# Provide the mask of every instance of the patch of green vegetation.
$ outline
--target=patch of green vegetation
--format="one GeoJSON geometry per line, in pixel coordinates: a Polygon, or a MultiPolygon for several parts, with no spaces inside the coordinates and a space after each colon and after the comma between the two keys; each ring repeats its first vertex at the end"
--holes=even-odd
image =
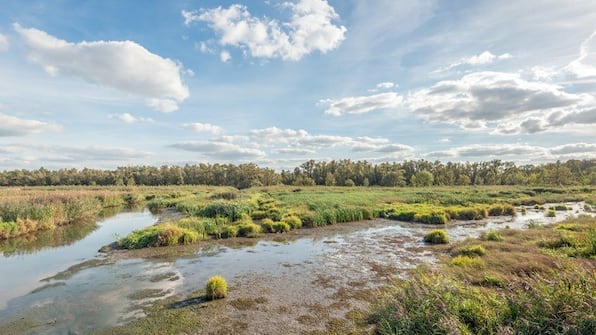
{"type": "Polygon", "coordinates": [[[556,213],[555,209],[551,209],[553,208],[549,209],[548,209],[545,214],[547,218],[548,217],[556,217],[556,213]]]}
{"type": "Polygon", "coordinates": [[[435,229],[426,234],[425,234],[423,238],[424,242],[432,244],[445,244],[449,243],[449,238],[447,234],[444,230],[439,229],[435,229]]]}
{"type": "Polygon", "coordinates": [[[471,257],[478,256],[482,256],[486,254],[486,248],[482,245],[471,245],[473,246],[468,246],[461,249],[461,254],[465,256],[469,256],[471,257]]]}
{"type": "Polygon", "coordinates": [[[225,298],[228,292],[227,284],[226,280],[222,277],[217,275],[208,279],[205,289],[206,295],[209,300],[213,300],[225,298]]]}
{"type": "MultiPolygon", "coordinates": [[[[501,243],[487,242],[483,244],[490,256],[486,258],[459,255],[445,262],[456,266],[444,266],[439,269],[428,268],[419,270],[410,278],[399,281],[386,292],[385,296],[375,309],[370,319],[376,326],[376,333],[383,334],[506,334],[594,334],[596,327],[596,297],[596,274],[594,264],[575,258],[562,258],[551,253],[545,253],[543,248],[558,247],[567,251],[572,244],[576,250],[593,250],[590,246],[596,239],[596,218],[587,216],[569,220],[563,224],[573,226],[573,231],[558,229],[552,226],[520,231],[509,229],[497,233],[508,237],[501,243]],[[476,266],[474,262],[483,260],[483,267],[476,266]],[[572,243],[566,234],[573,234],[572,243]]],[[[470,241],[464,241],[462,246],[453,246],[452,250],[463,250],[470,246],[470,241]]],[[[578,253],[577,257],[590,258],[589,252],[578,253]]]]}
{"type": "Polygon", "coordinates": [[[481,258],[473,256],[461,255],[454,257],[451,263],[452,265],[457,266],[469,268],[472,268],[481,269],[485,267],[485,263],[481,258]]]}
{"type": "Polygon", "coordinates": [[[488,241],[494,241],[499,242],[504,240],[502,234],[496,231],[490,231],[485,234],[483,234],[483,239],[487,240],[488,241]]]}

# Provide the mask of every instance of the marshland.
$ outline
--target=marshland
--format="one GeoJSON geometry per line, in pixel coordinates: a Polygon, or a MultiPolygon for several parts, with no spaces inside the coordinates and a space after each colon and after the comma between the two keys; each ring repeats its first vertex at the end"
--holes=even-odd
{"type": "MultiPolygon", "coordinates": [[[[596,326],[596,229],[594,189],[585,175],[582,180],[568,175],[568,184],[520,185],[418,185],[400,169],[402,186],[380,186],[372,177],[367,186],[330,186],[295,183],[244,187],[195,185],[149,186],[135,180],[128,185],[4,186],[0,198],[0,270],[0,334],[369,334],[417,334],[429,331],[452,334],[529,334],[544,333],[591,334],[596,326]],[[208,299],[207,279],[220,275],[228,283],[225,299],[208,299]]],[[[360,183],[364,178],[352,177],[360,183]]]]}

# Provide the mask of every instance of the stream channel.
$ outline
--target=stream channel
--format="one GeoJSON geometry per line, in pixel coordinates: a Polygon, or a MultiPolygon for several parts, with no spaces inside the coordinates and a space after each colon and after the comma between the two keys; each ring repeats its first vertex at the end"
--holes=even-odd
{"type": "MultiPolygon", "coordinates": [[[[270,302],[281,308],[301,302],[308,304],[317,304],[329,294],[336,294],[338,287],[349,287],[350,283],[366,283],[370,285],[382,285],[389,277],[382,269],[389,269],[392,277],[424,263],[433,263],[437,258],[422,241],[422,235],[437,227],[381,219],[313,229],[305,229],[285,235],[254,240],[248,245],[234,247],[211,243],[206,246],[199,244],[191,252],[182,255],[145,258],[118,258],[98,252],[99,248],[132,231],[155,223],[159,218],[146,210],[123,212],[91,224],[62,228],[58,231],[40,233],[30,241],[0,245],[0,333],[17,320],[28,320],[33,326],[18,334],[89,334],[97,330],[121,324],[144,315],[143,307],[157,300],[176,295],[183,296],[202,288],[208,278],[216,274],[223,275],[231,285],[240,291],[249,276],[273,278],[285,287],[282,291],[268,293],[286,295],[282,300],[270,302]],[[314,282],[327,282],[329,286],[321,285],[323,291],[304,295],[304,288],[314,282]]],[[[567,203],[572,210],[560,212],[553,218],[546,218],[543,210],[528,209],[526,214],[513,217],[495,217],[480,221],[456,222],[444,226],[452,241],[478,236],[485,231],[507,227],[524,229],[529,223],[543,224],[561,221],[568,216],[583,213],[583,203],[567,203]]],[[[257,285],[249,290],[261,290],[257,285]]]]}

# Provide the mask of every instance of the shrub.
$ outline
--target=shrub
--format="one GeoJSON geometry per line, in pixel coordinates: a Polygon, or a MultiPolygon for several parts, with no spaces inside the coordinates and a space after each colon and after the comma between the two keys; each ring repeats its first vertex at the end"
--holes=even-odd
{"type": "Polygon", "coordinates": [[[439,229],[435,229],[426,234],[423,239],[425,243],[436,244],[445,244],[449,243],[449,238],[447,234],[444,230],[439,229]]]}
{"type": "Polygon", "coordinates": [[[227,295],[227,281],[221,276],[217,275],[210,278],[209,279],[205,287],[206,295],[209,300],[213,300],[225,298],[227,295]]]}
{"type": "Polygon", "coordinates": [[[262,231],[265,233],[273,233],[274,231],[273,227],[274,221],[268,218],[262,220],[261,225],[262,231]]]}
{"type": "Polygon", "coordinates": [[[401,211],[401,212],[394,213],[396,212],[390,212],[385,215],[389,219],[401,221],[411,222],[414,221],[414,216],[415,218],[416,213],[412,211],[401,211]]]}
{"type": "Polygon", "coordinates": [[[261,231],[261,226],[258,225],[254,223],[243,223],[239,225],[238,226],[238,236],[245,237],[257,237],[261,231]]]}
{"type": "Polygon", "coordinates": [[[285,222],[281,221],[279,222],[274,222],[273,227],[273,231],[277,233],[277,232],[281,232],[281,233],[285,232],[289,232],[291,228],[289,224],[285,222]]]}
{"type": "Polygon", "coordinates": [[[222,230],[221,236],[224,238],[232,238],[237,236],[239,231],[239,227],[234,225],[227,225],[223,227],[222,230]]]}
{"type": "Polygon", "coordinates": [[[556,217],[556,211],[554,209],[550,209],[548,210],[547,211],[545,215],[547,216],[545,217],[556,217]]]}
{"type": "Polygon", "coordinates": [[[496,241],[498,242],[503,241],[503,237],[499,232],[493,231],[489,231],[484,237],[485,240],[492,241],[496,241]]]}
{"type": "Polygon", "coordinates": [[[482,256],[486,254],[486,249],[481,245],[472,245],[474,246],[469,246],[462,249],[461,252],[462,255],[473,257],[474,256],[482,256]]]}
{"type": "Polygon", "coordinates": [[[288,215],[283,218],[283,222],[284,221],[288,224],[289,224],[292,229],[298,229],[302,227],[302,222],[300,218],[294,215],[288,215]]]}

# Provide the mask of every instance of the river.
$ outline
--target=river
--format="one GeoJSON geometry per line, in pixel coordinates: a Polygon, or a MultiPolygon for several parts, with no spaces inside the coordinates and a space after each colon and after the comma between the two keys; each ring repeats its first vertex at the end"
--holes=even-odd
{"type": "MultiPolygon", "coordinates": [[[[266,275],[270,278],[285,278],[296,283],[309,283],[333,277],[335,285],[366,280],[373,276],[379,278],[385,275],[381,269],[389,269],[392,274],[399,274],[404,270],[435,261],[435,256],[421,240],[425,232],[436,227],[385,220],[376,220],[350,224],[348,229],[327,228],[305,229],[307,233],[294,238],[253,240],[255,244],[241,247],[230,247],[214,244],[204,247],[199,244],[190,254],[155,258],[114,259],[98,252],[99,248],[132,231],[155,223],[158,218],[147,211],[122,213],[88,226],[84,237],[42,247],[14,248],[0,256],[0,334],[4,325],[25,319],[31,326],[19,334],[89,334],[96,330],[120,324],[143,315],[143,307],[159,299],[178,294],[183,295],[201,289],[207,279],[214,274],[220,274],[240,286],[244,277],[266,275]]],[[[523,228],[529,224],[542,224],[560,221],[569,216],[583,212],[582,204],[570,202],[571,211],[559,212],[555,218],[546,218],[543,211],[528,209],[527,214],[513,217],[498,217],[476,222],[456,222],[445,227],[452,240],[476,237],[483,231],[508,227],[523,228]]],[[[303,288],[299,284],[283,289],[289,299],[302,294],[303,288]]],[[[84,233],[59,234],[79,236],[84,233]]],[[[304,300],[309,296],[295,297],[304,300]]],[[[312,300],[318,299],[313,293],[312,300]]]]}

